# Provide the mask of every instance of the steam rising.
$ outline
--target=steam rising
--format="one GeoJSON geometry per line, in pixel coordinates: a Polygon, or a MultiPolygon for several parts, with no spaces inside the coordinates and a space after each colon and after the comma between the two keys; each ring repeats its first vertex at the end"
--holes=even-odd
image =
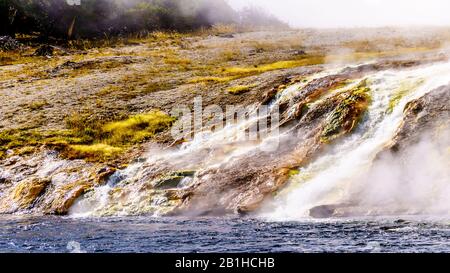
{"type": "Polygon", "coordinates": [[[445,0],[398,0],[394,1],[386,0],[345,0],[339,1],[327,0],[228,0],[231,5],[238,9],[250,5],[260,6],[269,11],[279,18],[290,23],[294,27],[314,27],[325,28],[348,27],[400,26],[423,25],[446,26],[450,25],[450,18],[447,11],[450,10],[450,3],[445,0]]]}
{"type": "Polygon", "coordinates": [[[379,73],[370,77],[373,100],[362,126],[350,137],[326,150],[323,155],[308,166],[300,169],[299,174],[291,178],[290,186],[280,192],[274,201],[269,201],[260,214],[273,220],[302,219],[310,217],[311,209],[328,205],[334,212],[333,216],[430,215],[448,216],[450,212],[450,172],[448,168],[450,161],[450,131],[447,120],[441,120],[442,126],[436,129],[429,129],[426,135],[422,135],[421,141],[401,152],[394,154],[388,154],[376,159],[378,155],[394,137],[403,119],[403,110],[408,102],[420,97],[438,87],[447,84],[450,71],[450,65],[448,63],[407,72],[379,73]],[[402,100],[391,114],[386,114],[385,108],[400,82],[413,78],[421,78],[426,79],[424,84],[402,100]]]}
{"type": "Polygon", "coordinates": [[[355,183],[355,191],[351,193],[350,198],[355,198],[359,205],[363,207],[377,208],[386,213],[424,214],[447,215],[450,211],[450,202],[449,198],[450,194],[450,170],[448,167],[450,164],[450,132],[448,129],[436,136],[425,135],[420,142],[407,150],[401,155],[389,154],[382,157],[381,160],[377,161],[367,176],[358,178],[364,183],[355,183]]]}
{"type": "MultiPolygon", "coordinates": [[[[420,142],[410,147],[404,153],[398,154],[388,153],[384,155],[363,171],[355,170],[356,174],[351,170],[353,161],[353,168],[358,169],[362,167],[355,159],[345,160],[343,164],[336,163],[337,167],[319,175],[300,188],[287,195],[286,205],[277,204],[275,210],[270,208],[264,216],[277,220],[296,219],[308,218],[311,209],[317,206],[328,205],[335,209],[334,215],[338,217],[343,216],[366,216],[410,215],[448,216],[450,212],[450,171],[448,167],[450,163],[450,130],[446,129],[437,136],[424,135],[420,142]]],[[[363,149],[355,154],[364,155],[363,149]]]]}

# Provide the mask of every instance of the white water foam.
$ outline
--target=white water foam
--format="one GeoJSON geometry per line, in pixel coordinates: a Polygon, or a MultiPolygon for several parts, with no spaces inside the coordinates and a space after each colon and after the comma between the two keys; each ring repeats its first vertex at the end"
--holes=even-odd
{"type": "MultiPolygon", "coordinates": [[[[375,74],[369,77],[372,91],[372,102],[367,115],[358,129],[344,140],[334,145],[323,155],[311,164],[300,169],[300,173],[291,179],[289,186],[278,194],[275,200],[261,209],[261,216],[273,220],[294,220],[308,218],[310,209],[316,206],[334,204],[348,201],[349,196],[359,184],[364,183],[364,174],[369,170],[375,157],[394,136],[402,120],[403,110],[408,102],[418,98],[430,91],[442,85],[448,84],[450,80],[450,62],[407,71],[386,71],[375,74]],[[399,83],[409,80],[417,80],[424,79],[423,84],[413,92],[402,99],[390,114],[387,110],[395,90],[399,88],[399,83]]],[[[435,183],[445,182],[447,189],[450,182],[448,173],[442,174],[441,169],[437,168],[436,172],[445,177],[435,183]]],[[[446,206],[450,209],[449,198],[444,201],[440,198],[440,202],[446,202],[446,206]]],[[[370,208],[365,208],[361,213],[370,214],[370,208]]],[[[376,202],[370,205],[380,208],[380,203],[376,202]]],[[[396,204],[390,204],[390,210],[395,209],[396,204]]],[[[388,183],[399,183],[394,180],[388,183]]],[[[448,162],[449,156],[447,152],[446,157],[448,162]]],[[[434,196],[428,196],[431,201],[434,196]]]]}

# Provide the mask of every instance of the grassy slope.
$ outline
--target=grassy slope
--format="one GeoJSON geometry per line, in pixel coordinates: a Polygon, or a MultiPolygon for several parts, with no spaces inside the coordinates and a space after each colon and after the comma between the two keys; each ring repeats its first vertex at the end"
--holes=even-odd
{"type": "Polygon", "coordinates": [[[374,38],[370,42],[365,38],[349,39],[332,44],[320,40],[321,34],[316,34],[316,40],[304,31],[292,31],[284,33],[246,33],[230,38],[216,36],[211,33],[182,34],[157,32],[143,38],[131,38],[115,44],[105,40],[101,46],[87,41],[76,41],[72,48],[60,50],[51,58],[30,56],[35,49],[32,45],[19,52],[0,52],[0,99],[5,102],[0,109],[0,157],[6,157],[6,151],[12,149],[16,154],[33,152],[35,148],[45,144],[58,149],[68,158],[85,158],[95,161],[103,161],[117,158],[149,139],[166,142],[172,141],[166,132],[174,120],[169,115],[170,108],[182,104],[191,105],[194,97],[202,95],[206,104],[248,104],[262,99],[270,79],[289,74],[298,67],[321,65],[331,62],[352,62],[424,52],[438,48],[447,37],[435,36],[434,40],[418,40],[401,38],[393,39],[374,38]]]}

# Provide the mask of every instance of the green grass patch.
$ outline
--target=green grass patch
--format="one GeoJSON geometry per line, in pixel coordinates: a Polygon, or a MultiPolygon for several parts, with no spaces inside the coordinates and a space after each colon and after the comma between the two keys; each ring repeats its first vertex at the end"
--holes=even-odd
{"type": "Polygon", "coordinates": [[[66,120],[67,130],[50,131],[42,132],[30,129],[16,130],[7,130],[0,132],[0,158],[5,158],[7,150],[12,150],[17,154],[30,154],[42,145],[45,145],[53,149],[60,151],[62,156],[72,159],[85,159],[89,161],[103,161],[116,158],[130,147],[153,137],[158,133],[167,129],[171,126],[175,119],[160,111],[152,111],[147,113],[131,116],[124,120],[113,122],[105,122],[89,113],[82,114],[78,113],[71,114],[66,120]]]}
{"type": "Polygon", "coordinates": [[[201,83],[226,83],[238,79],[260,74],[265,72],[290,68],[322,64],[325,62],[325,57],[321,56],[306,56],[299,59],[293,60],[280,61],[272,63],[259,65],[236,67],[221,68],[207,67],[211,71],[215,71],[216,73],[213,77],[212,75],[196,77],[189,80],[188,83],[194,83],[192,84],[201,83]]]}
{"type": "Polygon", "coordinates": [[[206,77],[197,77],[192,79],[187,82],[190,83],[223,83],[231,81],[235,79],[237,79],[237,77],[226,76],[222,77],[208,76],[204,76],[206,77]]]}
{"type": "Polygon", "coordinates": [[[66,156],[73,159],[77,158],[81,158],[88,159],[92,161],[102,160],[106,160],[111,159],[119,155],[123,150],[122,148],[114,147],[106,144],[98,143],[99,144],[87,145],[70,145],[68,151],[66,152],[66,156]]]}
{"type": "Polygon", "coordinates": [[[153,111],[148,113],[129,117],[128,119],[121,121],[109,123],[103,126],[102,130],[106,135],[105,142],[112,145],[123,145],[139,143],[170,127],[175,119],[160,111],[153,111]]]}
{"type": "Polygon", "coordinates": [[[237,85],[239,86],[234,86],[227,89],[227,92],[233,95],[239,95],[250,91],[256,86],[254,85],[237,85]]]}
{"type": "Polygon", "coordinates": [[[268,64],[259,65],[244,67],[234,67],[226,68],[224,72],[233,75],[239,75],[258,74],[270,71],[277,70],[286,69],[304,66],[316,65],[325,63],[325,57],[321,56],[309,56],[296,60],[280,61],[268,64]]]}
{"type": "Polygon", "coordinates": [[[71,144],[78,144],[86,142],[81,138],[76,137],[73,131],[67,130],[63,130],[42,132],[30,129],[15,129],[13,130],[7,130],[0,132],[0,158],[4,158],[6,155],[6,151],[13,150],[17,155],[31,154],[39,147],[43,145],[48,145],[55,147],[65,146],[71,144]]]}

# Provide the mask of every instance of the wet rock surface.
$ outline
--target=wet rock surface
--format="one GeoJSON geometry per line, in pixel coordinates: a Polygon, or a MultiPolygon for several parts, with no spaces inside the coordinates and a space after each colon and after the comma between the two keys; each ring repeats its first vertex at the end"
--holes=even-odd
{"type": "MultiPolygon", "coordinates": [[[[430,155],[437,152],[445,154],[448,143],[448,135],[450,128],[450,85],[445,85],[431,91],[419,98],[408,102],[404,110],[403,120],[393,139],[376,157],[370,169],[365,173],[365,178],[369,179],[369,183],[373,183],[373,176],[388,179],[387,183],[396,184],[401,183],[400,187],[405,187],[400,195],[405,195],[405,202],[410,201],[407,197],[413,189],[408,189],[408,186],[414,187],[421,179],[414,176],[424,175],[420,171],[417,175],[414,172],[416,168],[424,168],[424,172],[430,171],[427,167],[427,162],[413,162],[418,156],[425,160],[430,160],[430,155]],[[409,185],[403,180],[417,180],[409,185]],[[407,174],[413,177],[406,178],[407,174]]],[[[316,218],[345,217],[352,217],[365,214],[376,215],[391,215],[408,214],[414,212],[420,214],[426,208],[409,206],[401,208],[394,206],[388,210],[381,206],[377,207],[370,207],[366,205],[367,199],[355,198],[352,204],[345,203],[341,204],[324,205],[313,207],[309,212],[310,216],[316,218]]],[[[441,179],[445,180],[445,170],[441,175],[433,178],[437,180],[441,179]]],[[[390,200],[389,192],[379,194],[390,200]]],[[[428,201],[432,197],[426,197],[424,201],[418,198],[417,203],[428,201]]],[[[438,163],[434,163],[439,171],[438,163]]],[[[432,184],[432,180],[424,184],[432,184]]]]}
{"type": "MultiPolygon", "coordinates": [[[[361,69],[356,67],[357,74],[339,74],[322,77],[305,84],[285,107],[281,108],[281,115],[284,119],[279,129],[282,133],[279,140],[279,147],[273,151],[254,149],[243,155],[221,162],[221,157],[225,156],[227,147],[219,146],[215,149],[203,149],[171,158],[162,156],[159,160],[147,162],[143,160],[134,162],[139,168],[132,174],[126,174],[114,168],[76,161],[58,159],[57,154],[45,154],[35,157],[12,156],[2,164],[1,174],[2,184],[6,185],[0,198],[0,210],[5,213],[24,211],[64,215],[81,199],[91,204],[96,198],[95,188],[112,187],[108,192],[109,202],[104,206],[89,208],[97,211],[97,215],[113,215],[117,213],[136,214],[151,214],[155,213],[175,215],[220,215],[230,213],[247,213],[258,209],[265,200],[285,186],[294,170],[311,162],[331,144],[349,134],[357,127],[369,104],[371,91],[365,78],[366,73],[373,73],[374,69],[361,69]],[[300,106],[310,105],[300,113],[293,111],[300,106]],[[218,160],[216,164],[209,166],[208,160],[218,160]],[[348,79],[358,79],[354,84],[348,79]],[[343,88],[339,93],[333,91],[343,88]]],[[[399,143],[410,142],[419,127],[426,130],[429,123],[448,114],[448,87],[442,87],[415,101],[410,102],[405,110],[405,120],[395,140],[399,143]]],[[[338,205],[327,205],[312,208],[310,212],[313,217],[323,218],[346,215],[346,208],[338,205]]],[[[266,96],[268,102],[276,100],[276,94],[266,96]]],[[[71,67],[75,64],[69,63],[62,66],[71,67]]],[[[393,65],[382,66],[389,70],[393,65]]]]}
{"type": "MultiPolygon", "coordinates": [[[[258,149],[242,157],[221,165],[216,168],[206,169],[196,176],[192,188],[188,190],[189,194],[180,208],[182,213],[197,212],[204,214],[214,214],[226,212],[231,213],[236,212],[245,213],[255,210],[264,199],[284,186],[289,178],[289,172],[305,164],[321,151],[326,144],[322,139],[322,135],[327,135],[330,122],[334,122],[332,113],[344,107],[347,112],[338,123],[355,124],[367,107],[367,101],[359,106],[358,110],[345,103],[355,90],[351,90],[346,93],[340,94],[322,101],[309,111],[294,125],[280,129],[286,132],[279,138],[279,146],[275,151],[265,152],[258,149]]],[[[350,132],[354,128],[343,125],[340,135],[344,135],[350,132]]],[[[367,100],[365,97],[361,97],[362,101],[367,100]]]]}
{"type": "Polygon", "coordinates": [[[418,142],[425,133],[433,133],[433,131],[446,129],[450,128],[450,85],[446,85],[434,90],[422,97],[408,103],[404,111],[404,117],[403,122],[399,130],[390,147],[390,151],[398,152],[403,151],[418,142]]]}
{"type": "MultiPolygon", "coordinates": [[[[365,65],[350,69],[344,69],[343,74],[327,76],[313,81],[297,92],[299,95],[295,96],[289,103],[290,107],[281,106],[283,120],[281,129],[290,133],[280,139],[280,147],[273,153],[255,152],[215,168],[205,170],[196,176],[193,185],[180,208],[180,213],[196,212],[202,215],[207,214],[227,213],[237,212],[244,213],[252,211],[258,208],[263,200],[283,187],[289,179],[289,171],[305,165],[321,153],[328,143],[340,138],[353,131],[370,103],[370,89],[366,88],[364,81],[349,91],[337,94],[321,101],[300,114],[291,110],[315,101],[325,94],[340,86],[345,86],[345,82],[353,78],[364,78],[365,75],[386,69],[410,68],[427,62],[415,61],[396,62],[384,62],[367,66],[365,65]]],[[[447,101],[443,98],[439,104],[429,103],[430,107],[434,107],[443,111],[444,115],[448,115],[448,109],[444,109],[447,101]]],[[[332,216],[334,207],[319,207],[317,210],[311,210],[313,214],[321,215],[322,208],[332,216]]],[[[442,97],[438,89],[431,92],[435,98],[442,97]]],[[[408,120],[404,122],[412,124],[413,120],[408,120]]],[[[437,116],[433,115],[428,119],[432,119],[437,116]]]]}
{"type": "MultiPolygon", "coordinates": [[[[211,142],[190,143],[184,139],[172,139],[169,130],[159,133],[152,141],[160,143],[157,149],[145,149],[144,145],[135,147],[112,166],[80,160],[64,160],[48,146],[36,153],[9,151],[0,164],[0,213],[39,213],[63,215],[69,212],[99,216],[126,215],[219,215],[231,213],[250,213],[260,208],[263,203],[288,186],[300,167],[306,166],[354,133],[366,116],[373,93],[381,90],[371,90],[370,78],[377,73],[406,73],[411,70],[448,61],[446,54],[416,54],[403,58],[381,58],[376,61],[356,61],[331,72],[322,64],[286,68],[254,73],[266,64],[280,66],[278,61],[293,57],[306,58],[311,57],[310,49],[298,50],[298,45],[276,51],[275,59],[269,45],[248,46],[245,40],[252,35],[274,38],[266,33],[255,33],[195,40],[190,46],[185,39],[175,40],[170,48],[159,45],[135,45],[106,52],[90,52],[90,58],[83,58],[84,51],[74,58],[56,54],[51,58],[40,58],[52,63],[33,71],[27,79],[16,77],[0,82],[2,100],[10,102],[1,108],[0,128],[37,128],[45,130],[66,130],[65,117],[86,110],[88,115],[98,115],[102,119],[132,113],[140,113],[156,108],[169,112],[176,105],[190,105],[196,96],[202,95],[203,106],[216,105],[225,109],[227,105],[257,106],[278,104],[281,114],[279,148],[267,151],[258,148],[272,144],[255,141],[227,142],[220,139],[211,142]],[[227,52],[220,52],[214,46],[238,41],[240,55],[249,53],[250,59],[244,66],[227,52]],[[194,69],[206,63],[222,76],[202,82],[189,81],[200,72],[194,69]],[[223,90],[237,86],[246,86],[249,92],[232,95],[223,90]],[[220,69],[217,63],[208,63],[209,59],[216,55],[227,60],[226,66],[220,69]],[[148,85],[149,81],[160,76],[160,70],[168,73],[159,79],[163,84],[148,85]],[[250,70],[240,75],[226,74],[228,66],[241,71],[250,70]],[[136,81],[136,77],[143,80],[131,86],[129,81],[136,81]],[[123,77],[124,84],[118,86],[118,77],[123,77]],[[291,87],[293,94],[282,95],[291,87]],[[252,64],[257,61],[263,61],[261,67],[252,64]],[[130,70],[147,73],[135,75],[130,70]],[[206,54],[197,54],[200,49],[205,50],[206,54]],[[135,89],[142,93],[131,94],[135,89]]],[[[423,131],[430,131],[449,124],[449,87],[441,87],[416,100],[411,101],[405,109],[403,123],[389,147],[390,151],[406,150],[423,131]]],[[[326,203],[309,211],[315,217],[347,216],[347,211],[358,211],[354,204],[336,205],[326,203]]],[[[45,45],[36,50],[38,56],[52,56],[54,47],[45,45]]],[[[6,68],[5,72],[16,69],[20,70],[20,64],[6,68]]]]}
{"type": "Polygon", "coordinates": [[[45,151],[39,154],[22,157],[18,156],[10,159],[7,163],[0,166],[0,174],[3,180],[8,183],[7,187],[3,188],[0,197],[0,213],[6,213],[23,212],[27,213],[48,214],[58,214],[63,215],[67,213],[74,201],[84,193],[99,185],[97,180],[102,176],[103,172],[98,177],[96,174],[102,167],[86,163],[82,161],[70,161],[59,159],[57,154],[45,151]]]}

